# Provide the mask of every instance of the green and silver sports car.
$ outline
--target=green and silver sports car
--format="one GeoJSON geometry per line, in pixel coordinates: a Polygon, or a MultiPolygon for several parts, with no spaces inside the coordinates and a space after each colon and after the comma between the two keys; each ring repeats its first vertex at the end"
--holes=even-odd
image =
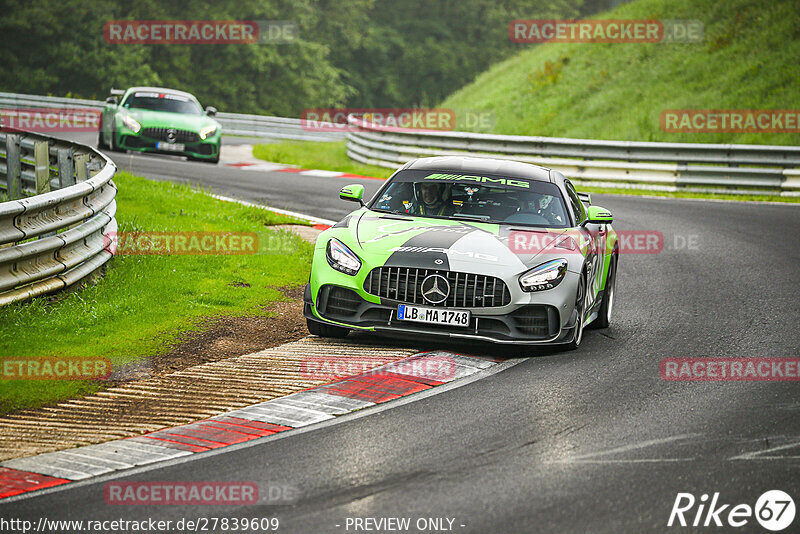
{"type": "Polygon", "coordinates": [[[98,139],[98,148],[120,151],[158,152],[186,156],[190,159],[214,163],[219,162],[221,139],[221,126],[213,117],[217,110],[211,106],[204,110],[194,96],[186,92],[156,87],[132,87],[125,91],[112,90],[103,110],[98,139]]]}
{"type": "Polygon", "coordinates": [[[413,160],[397,171],[368,203],[363,201],[363,185],[352,185],[341,189],[340,198],[360,203],[361,207],[320,235],[315,246],[310,279],[304,294],[304,311],[310,333],[327,337],[342,337],[355,330],[519,344],[554,344],[577,349],[586,326],[608,327],[612,315],[619,250],[610,212],[592,204],[589,195],[577,193],[570,181],[558,172],[533,165],[502,160],[460,157],[436,157],[413,160]]]}

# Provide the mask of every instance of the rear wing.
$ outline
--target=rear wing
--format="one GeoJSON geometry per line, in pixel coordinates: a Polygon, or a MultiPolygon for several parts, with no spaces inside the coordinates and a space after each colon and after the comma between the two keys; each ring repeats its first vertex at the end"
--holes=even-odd
{"type": "Polygon", "coordinates": [[[121,89],[117,89],[111,88],[109,92],[111,96],[121,96],[125,94],[125,90],[121,89]]]}
{"type": "Polygon", "coordinates": [[[579,198],[585,205],[590,206],[592,205],[590,193],[586,193],[576,192],[579,198]]]}

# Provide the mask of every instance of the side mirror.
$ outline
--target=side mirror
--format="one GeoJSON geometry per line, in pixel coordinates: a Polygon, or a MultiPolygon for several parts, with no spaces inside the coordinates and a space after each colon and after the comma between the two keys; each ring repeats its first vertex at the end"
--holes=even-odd
{"type": "Polygon", "coordinates": [[[206,115],[212,117],[216,115],[217,113],[217,109],[213,107],[209,106],[205,108],[205,111],[206,115]]]}
{"type": "Polygon", "coordinates": [[[340,191],[340,199],[345,200],[357,202],[363,207],[364,203],[362,199],[364,191],[364,187],[359,184],[353,184],[343,187],[340,191]]]}
{"type": "Polygon", "coordinates": [[[104,101],[108,104],[116,105],[117,103],[117,98],[114,96],[110,96],[104,101]]]}
{"type": "Polygon", "coordinates": [[[586,223],[595,224],[609,224],[613,222],[613,217],[611,213],[607,210],[599,206],[590,206],[588,209],[586,223]]]}

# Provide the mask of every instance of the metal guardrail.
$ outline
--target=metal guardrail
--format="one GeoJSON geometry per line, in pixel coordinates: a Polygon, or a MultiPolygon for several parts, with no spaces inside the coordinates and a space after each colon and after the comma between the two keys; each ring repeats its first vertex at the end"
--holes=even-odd
{"type": "MultiPolygon", "coordinates": [[[[489,156],[533,163],[558,170],[580,184],[668,191],[687,190],[736,193],[779,193],[785,195],[800,195],[800,147],[788,146],[632,142],[483,134],[449,131],[404,130],[379,126],[351,116],[347,134],[331,125],[317,124],[314,129],[303,129],[301,119],[227,113],[218,113],[217,117],[227,134],[298,140],[331,141],[347,138],[347,154],[355,160],[392,169],[416,157],[443,155],[489,156]]],[[[0,107],[76,107],[102,108],[104,103],[99,101],[5,93],[0,93],[0,107]]],[[[30,173],[24,179],[31,181],[30,173]]]]}
{"type": "MultiPolygon", "coordinates": [[[[301,119],[268,116],[230,113],[220,113],[215,116],[222,126],[223,134],[283,139],[314,141],[342,141],[346,134],[342,131],[324,131],[320,128],[309,130],[303,128],[301,119]]],[[[104,102],[100,101],[44,96],[7,93],[0,92],[0,108],[68,108],[83,107],[102,110],[104,102]]]]}
{"type": "Polygon", "coordinates": [[[345,131],[324,131],[321,127],[313,130],[307,130],[302,127],[302,119],[228,113],[217,113],[216,118],[221,123],[224,134],[309,141],[341,141],[345,139],[345,131]]]}
{"type": "Polygon", "coordinates": [[[451,131],[405,130],[377,125],[350,115],[347,139],[347,153],[350,158],[360,162],[393,169],[413,158],[444,155],[483,156],[527,162],[555,169],[579,183],[621,188],[642,188],[667,191],[687,190],[738,193],[760,193],[800,195],[800,146],[738,145],[607,141],[484,134],[451,131]]]}
{"type": "Polygon", "coordinates": [[[10,200],[0,203],[0,306],[60,290],[86,278],[97,271],[113,256],[116,231],[116,188],[112,180],[116,169],[114,163],[99,152],[89,147],[30,133],[0,133],[0,191],[10,200]]]}

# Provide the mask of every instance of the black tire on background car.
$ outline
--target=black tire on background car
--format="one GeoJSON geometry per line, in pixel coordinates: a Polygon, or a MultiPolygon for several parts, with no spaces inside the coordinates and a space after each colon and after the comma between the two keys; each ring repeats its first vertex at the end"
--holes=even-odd
{"type": "Polygon", "coordinates": [[[343,338],[347,336],[350,330],[346,328],[325,324],[309,319],[307,319],[307,325],[308,331],[312,334],[320,337],[335,338],[343,338]]]}
{"type": "Polygon", "coordinates": [[[577,321],[575,333],[573,339],[564,346],[568,350],[575,350],[580,346],[583,336],[585,315],[587,286],[587,280],[586,271],[584,271],[581,277],[576,296],[577,321]]]}
{"type": "Polygon", "coordinates": [[[98,131],[98,135],[97,148],[102,150],[104,149],[108,149],[108,147],[105,143],[103,139],[103,131],[102,120],[98,131]]]}
{"type": "Polygon", "coordinates": [[[618,253],[613,253],[611,259],[606,282],[606,288],[596,320],[592,323],[592,327],[600,329],[609,327],[612,314],[615,297],[615,288],[618,258],[618,253]]]}
{"type": "Polygon", "coordinates": [[[123,152],[123,150],[122,149],[118,147],[116,140],[116,131],[115,127],[112,126],[109,146],[108,147],[110,151],[115,152],[123,152]]]}

